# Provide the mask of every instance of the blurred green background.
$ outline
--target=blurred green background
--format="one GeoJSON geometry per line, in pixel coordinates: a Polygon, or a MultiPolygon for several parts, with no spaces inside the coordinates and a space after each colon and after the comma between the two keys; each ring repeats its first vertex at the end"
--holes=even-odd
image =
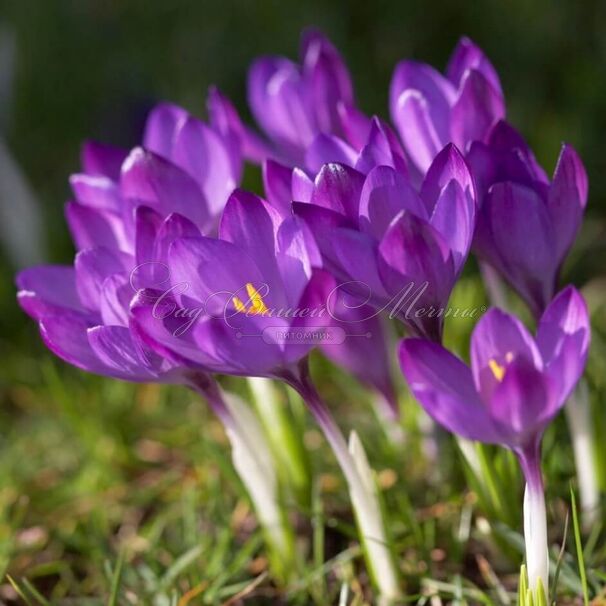
{"type": "MultiPolygon", "coordinates": [[[[506,95],[509,119],[525,134],[548,173],[552,172],[562,140],[572,143],[582,155],[590,176],[589,215],[565,276],[580,286],[597,279],[594,293],[603,300],[604,224],[606,206],[606,3],[595,0],[551,2],[522,0],[473,2],[329,2],[321,0],[155,2],[17,0],[0,3],[0,46],[8,60],[0,62],[0,136],[38,204],[45,241],[38,248],[39,261],[69,263],[74,255],[63,216],[63,203],[69,198],[68,175],[78,170],[80,144],[86,137],[128,147],[137,143],[147,110],[158,100],[171,100],[204,118],[206,92],[211,83],[220,86],[246,118],[245,79],[248,64],[259,54],[297,55],[301,29],[312,24],[323,29],[341,51],[352,72],[358,103],[364,111],[387,117],[388,86],[396,61],[409,56],[443,69],[459,36],[468,35],[485,50],[500,74],[506,95]]],[[[204,507],[210,544],[225,550],[205,564],[208,575],[225,573],[234,553],[221,543],[221,528],[234,523],[229,517],[237,496],[224,493],[216,470],[197,466],[211,456],[229,486],[237,484],[221,439],[199,429],[212,422],[191,397],[153,387],[139,388],[89,377],[52,359],[40,343],[35,325],[15,305],[15,261],[1,244],[0,253],[0,474],[6,479],[0,489],[0,568],[14,552],[20,554],[15,571],[36,570],[35,578],[50,579],[42,591],[64,596],[79,582],[82,595],[97,592],[106,556],[117,553],[110,538],[133,529],[154,547],[155,564],[167,562],[156,586],[167,588],[172,581],[170,562],[198,548],[195,517],[204,507]],[[42,529],[22,537],[21,527],[42,529]]],[[[573,467],[569,458],[549,461],[564,493],[573,467]]],[[[19,197],[3,193],[2,212],[19,213],[19,197]]],[[[397,465],[397,456],[373,453],[379,467],[397,465]]],[[[350,389],[346,377],[339,377],[332,392],[350,389]]],[[[596,376],[603,374],[604,346],[601,340],[596,376]]],[[[147,584],[151,573],[136,571],[147,584]]],[[[145,544],[131,547],[145,552],[145,544]]],[[[405,511],[398,498],[397,512],[405,511]]]]}

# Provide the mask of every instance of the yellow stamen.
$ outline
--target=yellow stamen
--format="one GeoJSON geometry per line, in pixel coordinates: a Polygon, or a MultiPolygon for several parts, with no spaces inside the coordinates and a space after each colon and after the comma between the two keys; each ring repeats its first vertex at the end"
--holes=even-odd
{"type": "MultiPolygon", "coordinates": [[[[501,365],[494,359],[490,359],[488,363],[489,367],[497,381],[501,382],[504,377],[506,369],[506,365],[501,365]]],[[[508,352],[505,356],[506,363],[510,363],[514,357],[512,352],[508,352]]]]}
{"type": "Polygon", "coordinates": [[[236,296],[232,297],[232,300],[237,312],[242,313],[247,313],[251,315],[263,315],[269,312],[269,310],[265,304],[259,291],[254,287],[252,283],[246,283],[246,290],[251,306],[247,308],[240,298],[236,296]]]}
{"type": "Polygon", "coordinates": [[[505,373],[505,367],[500,365],[492,358],[489,362],[489,366],[493,374],[497,381],[502,381],[505,373]]]}
{"type": "Polygon", "coordinates": [[[232,300],[237,311],[241,313],[246,312],[246,308],[245,306],[239,297],[235,296],[232,299],[232,300]]]}

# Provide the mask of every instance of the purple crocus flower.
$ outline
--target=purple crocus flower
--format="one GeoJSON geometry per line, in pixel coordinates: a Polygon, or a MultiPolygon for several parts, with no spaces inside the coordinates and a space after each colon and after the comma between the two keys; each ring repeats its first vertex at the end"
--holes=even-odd
{"type": "Polygon", "coordinates": [[[388,166],[376,166],[365,176],[357,170],[341,164],[326,164],[310,185],[301,180],[293,181],[294,212],[305,220],[317,241],[327,267],[343,284],[346,289],[377,309],[386,310],[406,324],[415,334],[440,341],[446,304],[467,257],[473,235],[475,215],[475,188],[465,161],[454,145],[448,145],[434,160],[418,194],[403,174],[388,166]]]}
{"type": "Polygon", "coordinates": [[[72,266],[39,266],[22,271],[17,278],[19,304],[39,324],[42,338],[51,351],[69,363],[90,372],[131,381],[185,383],[204,393],[224,421],[227,413],[214,383],[209,377],[159,356],[136,339],[129,327],[129,304],[137,289],[159,279],[150,262],[164,262],[169,243],[175,238],[215,229],[217,215],[237,181],[241,168],[238,160],[217,133],[176,106],[161,103],[149,115],[144,138],[146,148],[136,148],[132,152],[92,142],[85,144],[82,151],[83,171],[70,179],[75,198],[66,205],[66,217],[78,252],[72,266]]]}
{"type": "Polygon", "coordinates": [[[482,51],[469,38],[462,38],[453,52],[444,76],[428,64],[405,60],[396,65],[390,88],[390,111],[392,120],[400,134],[406,153],[420,174],[424,174],[439,151],[448,143],[453,142],[465,153],[471,141],[484,139],[495,122],[505,116],[505,104],[499,78],[494,68],[482,51]]]}
{"type": "Polygon", "coordinates": [[[580,293],[572,287],[567,287],[556,296],[541,317],[534,339],[518,319],[497,309],[490,309],[475,327],[471,341],[471,368],[439,344],[419,339],[405,339],[400,346],[400,359],[402,370],[414,395],[432,417],[450,431],[466,439],[505,446],[516,453],[526,478],[525,525],[528,573],[531,585],[535,589],[540,578],[544,588],[548,587],[548,557],[543,486],[540,467],[540,445],[544,430],[562,407],[583,372],[590,342],[590,329],[587,307],[580,293]]]}
{"type": "Polygon", "coordinates": [[[537,318],[551,301],[557,288],[560,269],[575,239],[580,226],[587,200],[588,180],[582,161],[572,146],[563,145],[551,182],[537,162],[531,150],[521,136],[508,124],[501,121],[492,128],[485,143],[476,142],[472,144],[467,158],[475,178],[478,191],[479,212],[474,243],[474,248],[480,258],[487,262],[502,275],[527,303],[537,318]]]}
{"type": "MultiPolygon", "coordinates": [[[[348,71],[340,55],[330,41],[317,30],[310,29],[303,32],[301,44],[301,61],[299,65],[284,57],[268,56],[258,58],[251,66],[248,76],[248,102],[255,119],[272,144],[275,156],[289,164],[302,160],[306,150],[318,133],[335,134],[343,133],[341,114],[339,107],[353,106],[353,89],[348,71]]],[[[236,115],[232,114],[230,124],[237,125],[236,115]]]]}

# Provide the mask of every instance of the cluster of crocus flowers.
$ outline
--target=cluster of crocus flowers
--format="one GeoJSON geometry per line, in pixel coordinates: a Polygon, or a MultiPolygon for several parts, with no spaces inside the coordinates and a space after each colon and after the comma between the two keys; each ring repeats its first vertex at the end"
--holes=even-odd
{"type": "Polygon", "coordinates": [[[349,447],[309,375],[308,356],[315,347],[381,394],[391,418],[397,416],[396,394],[390,376],[389,319],[398,319],[408,333],[399,350],[402,369],[414,395],[436,421],[464,438],[503,445],[516,451],[527,479],[526,513],[527,561],[532,588],[548,582],[545,509],[539,458],[542,433],[564,403],[582,373],[589,343],[589,322],[582,296],[570,286],[555,297],[559,270],[579,228],[587,196],[587,178],[577,153],[565,145],[551,183],[519,134],[505,122],[505,102],[498,75],[482,51],[467,38],[458,43],[444,76],[425,64],[404,60],[396,68],[389,93],[393,127],[376,116],[368,117],[356,107],[351,78],[338,51],[321,33],[309,30],[303,37],[300,65],[280,56],[256,59],[248,75],[248,101],[262,135],[243,123],[231,102],[215,88],[208,95],[209,125],[171,104],[161,104],[151,112],[141,146],[129,151],[88,143],[83,152],[84,173],[71,177],[75,200],[67,205],[67,217],[78,252],[73,266],[34,267],[18,276],[20,305],[37,320],[47,347],[66,361],[88,371],[127,380],[186,384],[205,396],[233,438],[235,467],[258,481],[246,484],[267,527],[280,523],[280,512],[269,513],[276,491],[268,455],[252,448],[245,424],[256,437],[261,434],[241,403],[223,395],[214,377],[221,374],[272,379],[288,384],[300,394],[330,443],[348,484],[370,570],[383,597],[393,598],[400,592],[376,492],[360,438],[354,433],[349,447]],[[493,308],[479,321],[471,341],[471,369],[442,346],[443,325],[448,321],[448,301],[471,250],[496,271],[526,300],[539,323],[535,340],[517,318],[493,308]],[[262,165],[264,197],[238,189],[244,159],[262,165]]]}

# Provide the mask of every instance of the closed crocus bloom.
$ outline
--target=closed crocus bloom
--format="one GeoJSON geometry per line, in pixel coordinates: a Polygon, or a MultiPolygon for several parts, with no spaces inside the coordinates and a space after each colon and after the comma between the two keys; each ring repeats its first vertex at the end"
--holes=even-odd
{"type": "Polygon", "coordinates": [[[468,158],[478,189],[479,212],[474,243],[474,248],[478,255],[496,269],[528,304],[535,316],[539,317],[557,290],[560,269],[575,239],[580,226],[587,200],[588,180],[582,161],[572,146],[564,143],[551,182],[522,138],[508,123],[498,122],[491,131],[486,143],[476,142],[472,144],[468,158]]]}
{"type": "Polygon", "coordinates": [[[444,76],[429,65],[405,59],[397,65],[390,85],[390,111],[392,120],[399,132],[406,152],[419,173],[424,174],[439,151],[449,142],[454,143],[465,153],[472,140],[484,140],[493,124],[505,116],[505,104],[499,78],[494,68],[481,50],[469,38],[462,38],[453,52],[444,76]]]}
{"type": "Polygon", "coordinates": [[[257,59],[251,66],[248,76],[248,101],[255,120],[274,145],[278,156],[288,160],[299,161],[317,134],[322,133],[330,134],[342,132],[339,108],[342,103],[350,107],[353,103],[353,89],[348,71],[339,53],[327,38],[315,30],[308,30],[303,33],[301,48],[301,63],[297,64],[283,57],[268,56],[257,59]]]}
{"type": "Polygon", "coordinates": [[[554,298],[541,317],[535,339],[518,319],[497,309],[488,310],[474,330],[471,341],[471,368],[437,343],[416,339],[406,339],[401,343],[400,358],[402,370],[414,395],[432,417],[450,431],[466,439],[505,446],[516,453],[526,478],[525,525],[528,572],[531,586],[536,588],[540,578],[544,589],[548,588],[548,556],[543,486],[540,465],[540,445],[544,430],[562,407],[583,372],[590,342],[590,329],[587,307],[580,293],[572,287],[567,287],[554,298]]]}
{"type": "Polygon", "coordinates": [[[448,145],[435,159],[426,176],[419,195],[403,174],[388,166],[377,166],[366,175],[344,165],[330,164],[323,167],[310,188],[301,188],[301,195],[293,205],[295,213],[304,219],[315,237],[328,269],[336,275],[348,291],[380,310],[385,310],[405,323],[414,334],[440,341],[446,304],[467,257],[473,235],[475,215],[475,192],[472,178],[465,161],[454,145],[448,145]]]}

